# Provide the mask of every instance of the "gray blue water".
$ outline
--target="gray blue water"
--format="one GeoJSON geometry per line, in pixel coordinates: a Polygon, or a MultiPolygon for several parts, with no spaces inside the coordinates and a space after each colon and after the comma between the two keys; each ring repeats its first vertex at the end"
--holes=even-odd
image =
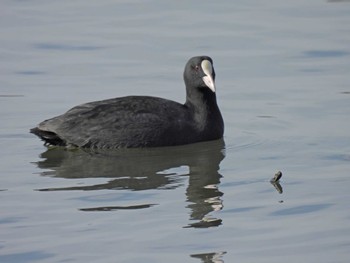
{"type": "Polygon", "coordinates": [[[350,2],[318,0],[276,1],[172,1],[40,1],[36,0],[16,1],[4,0],[0,5],[0,262],[208,262],[214,263],[223,262],[348,262],[350,258],[350,44],[350,2]],[[181,102],[186,98],[182,76],[184,66],[189,57],[204,54],[212,57],[217,75],[217,97],[225,122],[225,136],[223,141],[169,148],[142,150],[125,150],[97,153],[47,148],[28,130],[43,120],[58,115],[79,103],[127,95],[149,95],[163,97],[181,102]],[[283,174],[279,184],[273,185],[269,181],[279,169],[283,174]]]}

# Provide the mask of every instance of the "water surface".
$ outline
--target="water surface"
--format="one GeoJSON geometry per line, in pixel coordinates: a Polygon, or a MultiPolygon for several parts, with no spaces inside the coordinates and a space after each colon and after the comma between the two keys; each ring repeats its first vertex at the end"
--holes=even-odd
{"type": "Polygon", "coordinates": [[[349,207],[350,163],[350,46],[350,1],[252,1],[219,2],[207,1],[195,2],[177,1],[173,3],[158,1],[29,1],[3,1],[0,5],[0,121],[0,199],[0,262],[276,262],[348,262],[350,255],[350,211],[349,207]],[[185,95],[182,73],[188,57],[204,54],[212,56],[217,75],[218,101],[225,120],[225,140],[171,148],[98,152],[78,150],[48,149],[28,131],[40,121],[57,115],[80,103],[127,95],[152,95],[184,102],[185,95]],[[284,172],[279,185],[271,185],[270,180],[278,170],[284,172]]]}

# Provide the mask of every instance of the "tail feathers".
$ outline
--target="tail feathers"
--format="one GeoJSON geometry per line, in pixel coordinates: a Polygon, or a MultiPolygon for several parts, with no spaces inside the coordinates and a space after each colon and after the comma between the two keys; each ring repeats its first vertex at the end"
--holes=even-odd
{"type": "Polygon", "coordinates": [[[36,135],[40,138],[45,142],[45,145],[51,145],[62,146],[66,146],[66,145],[65,141],[60,138],[57,134],[53,132],[47,131],[42,130],[37,127],[30,129],[30,132],[36,135]]]}

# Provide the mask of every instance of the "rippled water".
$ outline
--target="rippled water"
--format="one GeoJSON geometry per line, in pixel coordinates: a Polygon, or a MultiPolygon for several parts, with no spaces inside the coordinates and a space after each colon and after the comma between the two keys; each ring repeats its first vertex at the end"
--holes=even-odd
{"type": "Polygon", "coordinates": [[[348,262],[350,255],[350,208],[349,204],[350,166],[350,1],[243,1],[229,2],[97,1],[39,1],[1,1],[0,16],[0,147],[0,262],[261,262],[348,262]],[[218,101],[225,120],[225,140],[171,148],[95,152],[79,150],[48,149],[28,131],[40,121],[62,113],[78,103],[133,94],[153,95],[184,102],[183,67],[190,56],[207,54],[213,58],[217,75],[218,101]],[[269,181],[279,169],[284,174],[277,185],[269,181]]]}

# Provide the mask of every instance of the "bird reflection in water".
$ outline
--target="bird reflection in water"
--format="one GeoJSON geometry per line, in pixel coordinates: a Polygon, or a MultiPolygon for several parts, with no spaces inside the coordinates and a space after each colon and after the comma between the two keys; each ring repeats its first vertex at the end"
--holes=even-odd
{"type": "Polygon", "coordinates": [[[187,207],[191,209],[191,220],[196,221],[184,227],[206,228],[216,226],[222,225],[222,220],[211,216],[210,213],[213,211],[220,211],[223,207],[223,203],[221,197],[223,194],[219,189],[220,179],[222,176],[218,172],[219,169],[218,164],[215,168],[212,164],[208,164],[205,166],[201,166],[200,169],[196,169],[196,167],[190,170],[189,184],[186,193],[187,197],[187,201],[191,203],[187,207]]]}
{"type": "MultiPolygon", "coordinates": [[[[221,210],[223,206],[221,198],[224,194],[218,190],[221,176],[218,172],[220,163],[224,158],[224,140],[212,141],[183,146],[137,149],[123,149],[104,151],[97,151],[79,149],[73,150],[67,150],[60,147],[49,149],[40,155],[44,159],[36,163],[38,167],[44,170],[40,175],[72,179],[95,178],[108,178],[105,182],[92,185],[77,185],[60,188],[52,188],[38,189],[38,191],[60,191],[81,190],[85,191],[102,190],[116,190],[121,189],[135,191],[154,189],[172,189],[180,187],[183,183],[184,175],[188,176],[189,180],[188,186],[186,191],[188,207],[191,211],[190,216],[190,221],[197,221],[183,227],[205,228],[222,225],[222,220],[211,216],[210,213],[221,210]],[[178,174],[163,172],[183,166],[188,167],[186,174],[178,174]]],[[[82,208],[78,209],[86,212],[93,211],[106,211],[132,209],[141,209],[150,208],[156,204],[143,204],[127,206],[107,206],[82,208]]]]}
{"type": "Polygon", "coordinates": [[[195,254],[191,255],[191,257],[201,259],[202,262],[205,263],[224,263],[222,256],[226,254],[226,252],[213,252],[215,253],[211,253],[195,254]]]}

